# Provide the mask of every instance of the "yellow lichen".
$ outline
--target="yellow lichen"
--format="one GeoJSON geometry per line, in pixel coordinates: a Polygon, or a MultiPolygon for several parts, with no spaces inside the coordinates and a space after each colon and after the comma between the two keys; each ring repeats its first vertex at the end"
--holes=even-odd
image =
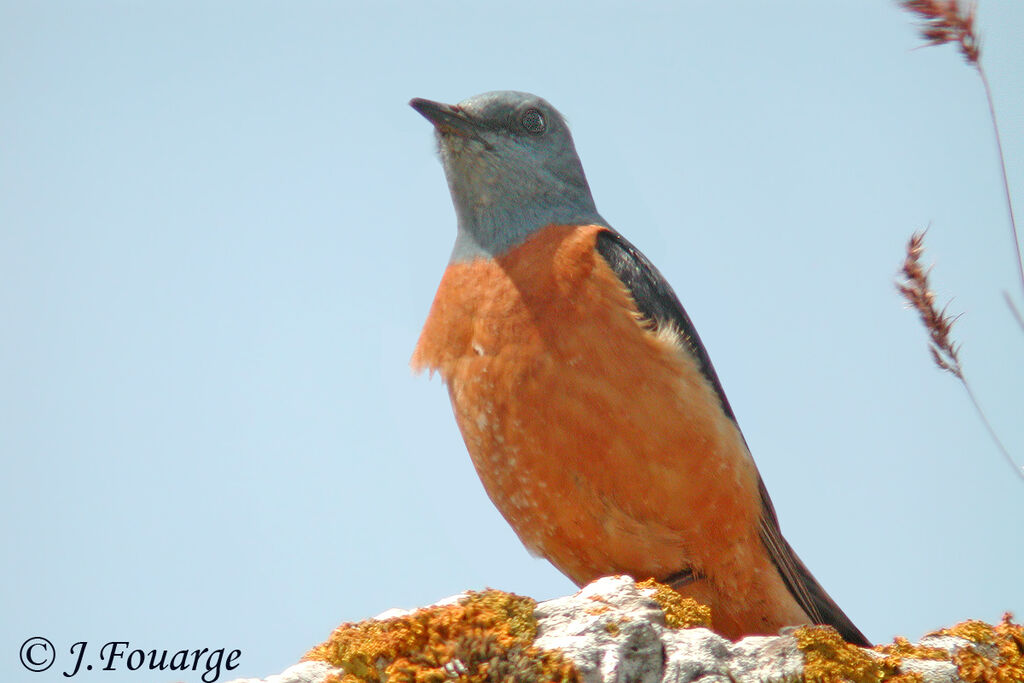
{"type": "Polygon", "coordinates": [[[957,666],[959,676],[968,683],[1019,683],[1024,680],[1024,627],[1012,622],[1012,614],[1006,613],[999,624],[994,626],[980,621],[971,620],[938,632],[941,635],[959,636],[996,651],[997,655],[993,657],[982,653],[979,648],[971,647],[962,648],[953,655],[953,662],[957,666]]]}
{"type": "Polygon", "coordinates": [[[845,642],[836,630],[827,626],[803,626],[792,632],[804,657],[804,680],[813,683],[909,683],[922,680],[918,673],[899,673],[896,663],[888,659],[875,659],[860,648],[845,642]]]}
{"type": "MultiPolygon", "coordinates": [[[[534,600],[498,591],[490,590],[469,594],[455,604],[421,609],[400,617],[343,624],[326,641],[310,650],[303,659],[327,661],[342,671],[327,678],[324,683],[579,683],[579,676],[571,662],[558,652],[543,651],[533,645],[537,629],[534,600]]],[[[911,644],[905,638],[896,638],[892,644],[873,648],[886,657],[872,657],[867,651],[845,642],[833,628],[825,626],[803,626],[792,632],[804,657],[803,680],[813,683],[914,683],[922,680],[921,674],[899,671],[903,658],[953,661],[965,683],[1024,683],[1024,628],[1006,614],[997,626],[973,620],[939,631],[938,635],[958,636],[975,644],[959,649],[951,656],[943,649],[911,644]]],[[[653,598],[660,604],[670,629],[711,625],[710,609],[650,579],[636,585],[642,589],[653,589],[653,598]]],[[[604,627],[612,636],[620,633],[620,623],[609,621],[604,627]]],[[[599,605],[586,610],[594,615],[606,612],[607,606],[599,605]]]]}
{"type": "Polygon", "coordinates": [[[701,604],[692,598],[684,597],[667,585],[659,583],[653,579],[649,579],[636,584],[639,589],[654,589],[653,599],[660,605],[665,614],[666,624],[669,628],[680,629],[700,627],[712,628],[712,616],[710,607],[701,604]]]}
{"type": "Polygon", "coordinates": [[[949,628],[939,630],[936,635],[954,636],[963,638],[976,643],[989,643],[993,641],[994,637],[993,626],[982,621],[976,620],[967,620],[949,628]]]}
{"type": "Polygon", "coordinates": [[[906,638],[896,637],[891,645],[880,645],[873,648],[877,652],[888,655],[898,663],[904,658],[931,660],[940,660],[951,661],[951,655],[946,651],[940,648],[929,647],[910,643],[906,638]]]}
{"type": "Polygon", "coordinates": [[[533,611],[536,603],[531,599],[493,590],[471,593],[456,604],[420,609],[408,615],[384,620],[371,620],[339,626],[325,642],[315,647],[304,656],[305,660],[324,660],[345,672],[335,683],[442,683],[452,678],[464,683],[577,683],[578,675],[571,663],[559,653],[543,651],[532,645],[537,626],[533,611]]]}

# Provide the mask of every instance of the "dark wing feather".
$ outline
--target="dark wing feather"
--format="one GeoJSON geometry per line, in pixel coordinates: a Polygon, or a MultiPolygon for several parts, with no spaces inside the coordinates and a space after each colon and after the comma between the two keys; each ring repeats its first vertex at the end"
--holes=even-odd
{"type": "Polygon", "coordinates": [[[657,329],[667,324],[674,327],[689,350],[697,360],[701,371],[712,385],[720,399],[724,411],[735,423],[735,417],[705,348],[701,341],[693,324],[669,284],[653,264],[625,238],[610,228],[597,234],[596,248],[631,294],[640,312],[657,329]]]}
{"type": "MultiPolygon", "coordinates": [[[[654,265],[626,239],[613,230],[607,229],[597,234],[596,248],[629,291],[639,311],[655,329],[671,324],[697,360],[701,371],[715,390],[726,415],[735,423],[736,419],[708,355],[692,322],[670,286],[654,265]]],[[[762,512],[760,526],[760,535],[763,543],[794,599],[815,623],[831,625],[850,643],[867,647],[871,644],[821,587],[782,536],[775,510],[763,482],[759,479],[762,512]]]]}
{"type": "Polygon", "coordinates": [[[816,580],[782,535],[774,507],[764,484],[759,476],[759,488],[762,504],[762,514],[760,522],[760,536],[787,587],[798,603],[816,624],[826,624],[834,627],[847,642],[863,647],[871,647],[872,643],[864,635],[851,621],[816,580]]]}

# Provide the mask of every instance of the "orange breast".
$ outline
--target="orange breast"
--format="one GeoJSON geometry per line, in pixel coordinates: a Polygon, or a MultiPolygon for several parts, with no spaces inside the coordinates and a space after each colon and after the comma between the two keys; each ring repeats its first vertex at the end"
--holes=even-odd
{"type": "Polygon", "coordinates": [[[414,368],[436,370],[446,382],[459,427],[487,493],[530,550],[545,557],[578,584],[615,572],[661,579],[688,566],[700,570],[731,599],[761,602],[766,598],[757,591],[777,593],[781,585],[757,538],[760,509],[757,472],[737,427],[723,413],[716,393],[671,333],[653,333],[643,326],[629,293],[594,248],[599,226],[549,226],[501,258],[451,264],[445,273],[411,362],[414,368]]]}

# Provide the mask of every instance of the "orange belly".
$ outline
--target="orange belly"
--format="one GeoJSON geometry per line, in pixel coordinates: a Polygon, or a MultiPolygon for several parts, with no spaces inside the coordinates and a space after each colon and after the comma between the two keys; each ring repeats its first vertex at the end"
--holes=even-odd
{"type": "Polygon", "coordinates": [[[758,474],[737,426],[723,413],[717,394],[671,332],[654,333],[642,325],[629,293],[594,248],[598,226],[549,226],[501,258],[450,264],[445,274],[411,362],[415,368],[437,370],[446,382],[458,424],[487,493],[530,551],[545,557],[578,584],[609,574],[664,578],[689,566],[707,576],[689,591],[712,606],[716,627],[727,635],[755,632],[770,633],[782,626],[808,620],[786,591],[759,541],[758,474]]]}

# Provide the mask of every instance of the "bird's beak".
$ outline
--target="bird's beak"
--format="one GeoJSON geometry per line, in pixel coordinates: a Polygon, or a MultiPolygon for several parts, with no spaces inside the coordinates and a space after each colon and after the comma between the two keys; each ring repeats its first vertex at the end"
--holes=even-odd
{"type": "Polygon", "coordinates": [[[438,131],[476,139],[480,139],[478,127],[465,113],[462,109],[455,105],[451,105],[420,98],[413,98],[408,104],[433,124],[438,131]]]}

